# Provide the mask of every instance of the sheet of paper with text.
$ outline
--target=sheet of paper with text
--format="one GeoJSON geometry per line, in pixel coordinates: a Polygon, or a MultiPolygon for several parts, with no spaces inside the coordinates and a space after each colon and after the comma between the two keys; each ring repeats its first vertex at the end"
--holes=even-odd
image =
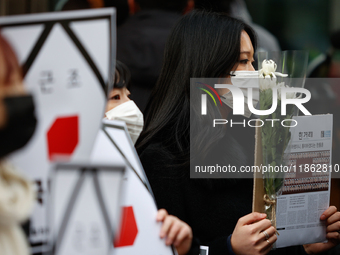
{"type": "Polygon", "coordinates": [[[333,115],[303,116],[294,117],[298,124],[290,129],[292,133],[290,147],[285,151],[289,151],[288,158],[291,168],[289,172],[285,174],[284,184],[282,188],[282,194],[278,196],[276,203],[276,224],[279,235],[276,244],[277,248],[295,245],[305,244],[326,241],[326,227],[325,222],[320,221],[321,214],[329,207],[330,191],[331,166],[332,144],[332,135],[333,115]]]}

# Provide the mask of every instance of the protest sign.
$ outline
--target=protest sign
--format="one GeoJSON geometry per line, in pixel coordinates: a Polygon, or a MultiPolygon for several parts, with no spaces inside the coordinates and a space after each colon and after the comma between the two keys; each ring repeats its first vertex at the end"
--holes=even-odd
{"type": "Polygon", "coordinates": [[[95,139],[100,126],[106,103],[106,92],[110,90],[110,86],[112,79],[111,74],[114,67],[113,62],[115,58],[115,9],[103,9],[99,10],[93,10],[14,16],[0,18],[1,33],[10,43],[13,47],[23,68],[24,81],[26,89],[34,95],[38,123],[35,133],[28,144],[21,150],[11,155],[10,160],[23,174],[36,183],[37,187],[38,197],[31,220],[29,238],[33,253],[43,252],[47,238],[48,228],[46,224],[46,198],[48,187],[47,176],[52,163],[56,161],[68,161],[66,162],[88,160],[95,139]]]}

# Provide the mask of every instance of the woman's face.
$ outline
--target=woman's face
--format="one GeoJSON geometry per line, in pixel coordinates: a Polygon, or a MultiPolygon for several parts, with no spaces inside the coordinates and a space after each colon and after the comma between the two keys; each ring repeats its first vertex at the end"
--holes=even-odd
{"type": "MultiPolygon", "coordinates": [[[[252,64],[254,61],[253,54],[254,56],[254,49],[252,43],[248,34],[244,31],[243,30],[241,34],[240,53],[239,60],[235,65],[232,70],[239,71],[255,71],[255,70],[252,64]]],[[[223,95],[229,92],[229,89],[225,88],[218,88],[220,89],[216,89],[219,95],[223,95]]],[[[220,83],[231,84],[230,76],[229,76],[222,78],[224,80],[219,82],[222,82],[220,83]]]]}
{"type": "Polygon", "coordinates": [[[109,98],[106,109],[106,112],[116,107],[117,106],[130,100],[129,95],[130,97],[130,93],[128,89],[126,88],[116,88],[112,89],[109,95],[109,98]]]}
{"type": "Polygon", "coordinates": [[[241,36],[240,55],[239,62],[238,62],[233,70],[240,71],[255,71],[255,70],[252,64],[254,61],[253,54],[254,56],[254,49],[252,43],[248,34],[244,31],[242,31],[241,36]]]}

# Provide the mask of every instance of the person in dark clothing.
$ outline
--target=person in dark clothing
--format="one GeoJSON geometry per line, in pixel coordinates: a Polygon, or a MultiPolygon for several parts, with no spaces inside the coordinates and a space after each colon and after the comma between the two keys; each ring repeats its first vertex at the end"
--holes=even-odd
{"type": "Polygon", "coordinates": [[[251,17],[247,9],[246,4],[244,0],[195,0],[195,8],[200,9],[208,10],[218,12],[222,12],[226,13],[235,18],[240,19],[245,22],[252,27],[255,31],[257,35],[258,40],[257,51],[281,51],[279,43],[276,37],[273,35],[263,27],[253,22],[251,17]]]}
{"type": "Polygon", "coordinates": [[[135,2],[140,6],[140,11],[128,18],[125,23],[118,28],[117,33],[117,58],[128,66],[131,72],[132,76],[131,94],[133,99],[143,113],[152,90],[158,78],[161,69],[163,58],[165,44],[172,27],[186,9],[189,0],[139,0],[135,2]]]}
{"type": "MultiPolygon", "coordinates": [[[[274,228],[264,214],[255,212],[251,214],[252,188],[252,179],[190,179],[190,163],[193,159],[198,160],[215,156],[216,147],[223,148],[216,153],[224,156],[217,158],[220,165],[253,165],[254,134],[246,128],[232,128],[219,125],[214,128],[211,124],[213,119],[226,119],[231,117],[233,110],[226,105],[216,107],[212,100],[207,100],[207,108],[212,110],[203,118],[199,108],[201,95],[194,82],[190,83],[191,77],[213,77],[223,79],[229,79],[233,72],[242,70],[254,71],[252,64],[254,51],[256,47],[255,32],[245,23],[221,13],[214,13],[202,11],[193,11],[181,19],[176,25],[171,33],[165,49],[165,59],[159,79],[151,97],[152,99],[147,109],[144,129],[136,145],[142,163],[149,180],[159,208],[164,208],[171,214],[178,217],[192,227],[194,237],[189,254],[197,254],[198,245],[209,246],[209,255],[222,254],[309,254],[325,251],[335,246],[340,241],[336,226],[339,224],[340,214],[334,206],[329,208],[321,215],[321,220],[327,220],[327,237],[330,242],[284,248],[271,251],[272,246],[277,239],[274,228]],[[197,126],[205,128],[198,128],[196,136],[191,140],[190,131],[197,126]],[[207,118],[209,124],[203,126],[207,118]]],[[[226,91],[217,91],[222,96],[226,91]]]]}
{"type": "MultiPolygon", "coordinates": [[[[72,10],[88,9],[92,8],[87,0],[69,0],[63,4],[62,9],[63,11],[72,10]]],[[[61,8],[59,6],[57,7],[61,8]]],[[[59,5],[61,4],[57,4],[59,5]]]]}
{"type": "Polygon", "coordinates": [[[124,23],[129,16],[129,7],[128,0],[104,0],[104,7],[115,7],[117,11],[117,16],[116,23],[117,21],[117,26],[119,26],[124,23]]]}

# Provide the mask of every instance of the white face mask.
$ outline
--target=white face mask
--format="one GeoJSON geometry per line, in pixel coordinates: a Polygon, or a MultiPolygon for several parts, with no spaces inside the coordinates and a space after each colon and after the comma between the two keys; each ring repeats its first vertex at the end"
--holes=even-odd
{"type": "Polygon", "coordinates": [[[105,113],[107,119],[112,120],[118,120],[123,121],[126,123],[128,131],[133,142],[135,144],[143,128],[144,123],[143,119],[143,115],[142,113],[134,102],[134,101],[131,100],[119,105],[116,107],[105,113]]]}
{"type": "MultiPolygon", "coordinates": [[[[253,106],[256,107],[259,101],[259,85],[258,81],[259,75],[258,71],[236,71],[232,73],[231,79],[231,83],[235,86],[241,89],[242,92],[244,96],[244,116],[248,118],[250,117],[252,113],[249,109],[248,104],[248,88],[252,88],[253,95],[252,102],[253,106]]],[[[233,108],[233,97],[231,92],[229,90],[229,92],[221,96],[221,101],[227,105],[231,108],[233,108]]]]}

